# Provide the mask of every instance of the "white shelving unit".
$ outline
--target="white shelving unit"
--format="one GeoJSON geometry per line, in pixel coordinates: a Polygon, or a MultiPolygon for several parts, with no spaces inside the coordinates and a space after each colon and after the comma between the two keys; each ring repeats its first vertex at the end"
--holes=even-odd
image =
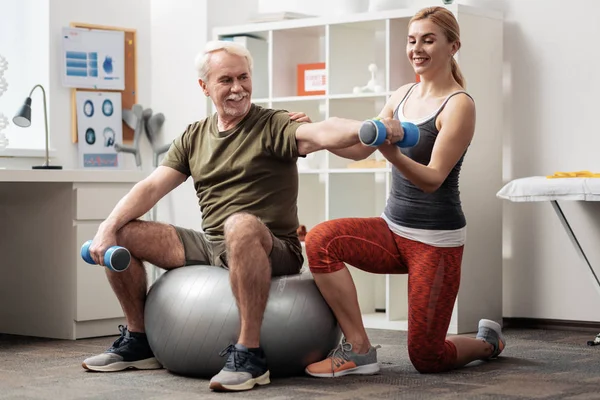
{"type": "MultiPolygon", "coordinates": [[[[399,87],[416,79],[405,53],[408,22],[419,9],[400,9],[390,11],[253,24],[214,28],[213,39],[235,36],[251,35],[263,39],[269,62],[257,64],[267,69],[253,73],[254,102],[265,107],[306,112],[314,122],[333,116],[364,120],[377,115],[390,95],[399,87]],[[327,72],[327,95],[297,96],[297,64],[325,62],[327,72]],[[368,67],[372,62],[378,66],[378,84],[384,89],[379,93],[353,94],[353,87],[365,85],[370,78],[368,67]]],[[[461,287],[449,333],[476,332],[478,320],[483,317],[500,321],[502,316],[502,299],[501,204],[494,196],[501,186],[502,56],[502,15],[496,11],[454,4],[446,7],[456,15],[461,27],[462,48],[456,57],[466,78],[467,89],[477,103],[477,124],[475,137],[465,160],[461,177],[461,194],[468,225],[468,236],[463,261],[461,287]]],[[[322,150],[299,161],[300,184],[299,203],[299,220],[309,230],[321,221],[343,217],[378,217],[384,209],[390,185],[390,168],[384,164],[377,168],[349,168],[353,162],[322,150]]],[[[371,275],[350,266],[359,295],[359,300],[367,328],[407,330],[407,275],[371,275]]],[[[383,160],[377,151],[370,159],[383,160]]],[[[210,103],[209,112],[214,111],[210,103]]]]}

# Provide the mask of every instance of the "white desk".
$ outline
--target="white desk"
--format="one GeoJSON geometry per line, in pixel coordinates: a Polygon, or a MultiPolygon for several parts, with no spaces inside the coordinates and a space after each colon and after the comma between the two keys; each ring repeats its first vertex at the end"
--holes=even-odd
{"type": "Polygon", "coordinates": [[[93,238],[98,226],[108,215],[115,205],[137,182],[145,177],[145,173],[138,171],[30,170],[0,170],[0,253],[2,257],[0,264],[0,333],[67,339],[72,339],[115,334],[118,324],[124,321],[122,311],[101,267],[87,264],[80,257],[80,247],[87,240],[93,238]]]}
{"type": "MultiPolygon", "coordinates": [[[[600,201],[600,178],[559,178],[549,179],[543,176],[534,176],[514,180],[508,183],[497,193],[497,197],[514,202],[532,202],[549,201],[551,204],[576,251],[583,261],[582,266],[586,270],[591,281],[600,295],[600,280],[583,249],[560,206],[558,201],[600,201]]],[[[600,344],[600,333],[595,339],[600,344]]]]}

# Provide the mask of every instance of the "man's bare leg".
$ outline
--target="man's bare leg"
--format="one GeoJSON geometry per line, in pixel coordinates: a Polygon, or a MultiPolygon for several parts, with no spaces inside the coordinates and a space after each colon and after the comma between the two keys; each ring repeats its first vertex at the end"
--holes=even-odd
{"type": "Polygon", "coordinates": [[[248,348],[259,348],[260,331],[269,293],[271,278],[271,265],[268,257],[273,245],[272,237],[266,226],[255,217],[249,214],[235,214],[226,221],[225,228],[225,235],[227,250],[228,264],[232,288],[240,314],[241,328],[238,343],[242,344],[248,348]]]}
{"type": "Polygon", "coordinates": [[[271,278],[271,268],[269,256],[273,246],[273,239],[267,227],[255,217],[249,214],[242,213],[233,215],[225,221],[225,238],[232,291],[235,297],[240,315],[241,327],[238,343],[232,348],[228,348],[229,354],[226,364],[222,371],[211,379],[210,388],[219,391],[237,391],[248,390],[257,385],[264,385],[270,383],[269,374],[265,357],[260,347],[260,332],[269,293],[271,278]]]}
{"type": "Polygon", "coordinates": [[[107,278],[120,303],[126,318],[127,330],[123,327],[121,335],[105,353],[85,359],[83,363],[83,367],[90,370],[108,372],[124,370],[128,368],[145,369],[153,369],[162,367],[154,356],[146,338],[144,326],[144,309],[148,283],[143,261],[147,261],[160,267],[169,269],[185,265],[185,251],[174,227],[170,225],[155,222],[139,221],[131,221],[120,229],[117,234],[117,244],[126,248],[130,251],[132,258],[129,268],[121,272],[117,272],[106,269],[107,278]]]}

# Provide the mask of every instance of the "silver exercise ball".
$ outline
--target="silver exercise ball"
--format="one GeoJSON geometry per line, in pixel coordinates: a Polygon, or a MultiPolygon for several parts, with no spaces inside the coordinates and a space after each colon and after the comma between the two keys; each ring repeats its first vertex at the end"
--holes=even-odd
{"type": "MultiPolygon", "coordinates": [[[[208,266],[188,266],[166,272],[150,287],[145,308],[145,325],[147,337],[155,356],[167,370],[177,374],[209,379],[221,370],[227,359],[218,354],[229,345],[237,342],[240,326],[238,310],[231,290],[228,271],[220,267],[208,266]]],[[[261,345],[265,351],[271,376],[291,376],[304,374],[305,367],[311,363],[324,359],[331,350],[339,344],[341,337],[341,330],[331,310],[325,301],[309,273],[273,278],[261,331],[261,345]]]]}

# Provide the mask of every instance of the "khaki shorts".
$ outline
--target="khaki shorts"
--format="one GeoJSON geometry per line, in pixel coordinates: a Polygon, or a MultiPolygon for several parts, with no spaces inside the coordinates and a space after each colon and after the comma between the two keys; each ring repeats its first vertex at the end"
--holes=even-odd
{"type": "MultiPolygon", "coordinates": [[[[225,241],[212,241],[207,239],[204,233],[189,229],[174,226],[181,241],[184,248],[186,261],[185,265],[210,265],[228,268],[225,241]]],[[[269,256],[272,269],[272,276],[277,276],[298,274],[304,262],[301,247],[295,246],[292,242],[278,238],[271,233],[273,242],[273,247],[269,256]]]]}

